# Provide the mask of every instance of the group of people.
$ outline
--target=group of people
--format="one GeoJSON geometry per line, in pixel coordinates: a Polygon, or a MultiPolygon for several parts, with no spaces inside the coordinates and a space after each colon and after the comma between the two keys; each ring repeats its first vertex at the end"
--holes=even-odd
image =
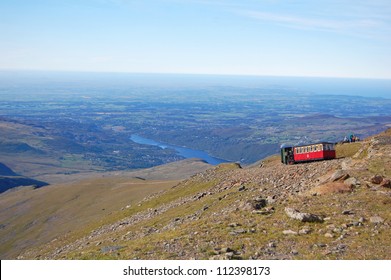
{"type": "Polygon", "coordinates": [[[359,137],[354,135],[355,134],[351,134],[349,137],[347,136],[344,137],[343,143],[350,143],[360,141],[359,137]]]}

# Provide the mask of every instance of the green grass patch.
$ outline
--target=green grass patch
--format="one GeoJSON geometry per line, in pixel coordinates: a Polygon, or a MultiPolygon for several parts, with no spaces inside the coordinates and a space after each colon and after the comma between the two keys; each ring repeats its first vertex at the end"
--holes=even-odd
{"type": "Polygon", "coordinates": [[[336,150],[336,157],[339,158],[351,157],[354,155],[362,148],[363,142],[356,142],[354,143],[349,143],[337,144],[335,148],[336,150]]]}

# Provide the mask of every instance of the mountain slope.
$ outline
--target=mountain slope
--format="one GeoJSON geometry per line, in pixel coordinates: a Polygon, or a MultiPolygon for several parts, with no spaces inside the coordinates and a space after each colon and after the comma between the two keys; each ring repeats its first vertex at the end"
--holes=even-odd
{"type": "Polygon", "coordinates": [[[241,168],[236,164],[224,164],[196,175],[158,194],[151,196],[128,208],[117,212],[88,228],[62,236],[43,246],[31,248],[20,255],[22,259],[194,259],[391,259],[390,211],[391,199],[390,179],[391,175],[391,129],[359,143],[341,145],[337,147],[338,159],[334,160],[287,166],[281,164],[277,155],[249,168],[241,168]]]}
{"type": "Polygon", "coordinates": [[[177,184],[180,180],[210,167],[211,166],[200,160],[191,159],[163,166],[131,172],[106,173],[97,175],[91,178],[65,184],[51,185],[47,187],[38,189],[26,187],[17,189],[11,192],[7,192],[0,195],[1,208],[0,213],[0,258],[14,258],[21,252],[29,248],[38,246],[70,233],[87,230],[101,220],[111,220],[115,213],[120,214],[131,207],[135,207],[139,201],[151,195],[167,189],[177,184]]]}

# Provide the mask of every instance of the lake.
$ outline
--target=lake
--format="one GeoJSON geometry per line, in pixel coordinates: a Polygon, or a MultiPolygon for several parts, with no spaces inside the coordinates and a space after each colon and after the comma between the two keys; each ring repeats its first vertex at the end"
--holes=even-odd
{"type": "Polygon", "coordinates": [[[130,140],[132,141],[139,144],[150,145],[159,147],[163,149],[172,149],[176,151],[178,155],[179,155],[185,158],[198,158],[203,160],[207,162],[212,165],[216,165],[221,163],[228,162],[226,160],[210,156],[209,154],[203,151],[172,145],[165,143],[160,142],[150,139],[144,138],[138,135],[134,134],[132,134],[130,140]]]}

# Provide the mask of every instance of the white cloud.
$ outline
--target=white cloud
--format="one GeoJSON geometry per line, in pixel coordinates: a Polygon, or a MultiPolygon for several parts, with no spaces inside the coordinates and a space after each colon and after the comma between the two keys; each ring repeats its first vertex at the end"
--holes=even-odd
{"type": "Polygon", "coordinates": [[[232,11],[236,14],[243,17],[251,18],[258,21],[287,28],[303,30],[313,30],[321,32],[327,32],[338,33],[345,36],[349,36],[358,38],[379,40],[385,42],[391,42],[391,15],[385,14],[381,11],[368,8],[365,13],[365,6],[355,7],[355,9],[348,10],[347,7],[342,6],[340,7],[330,7],[330,12],[325,12],[320,9],[314,10],[309,9],[305,10],[291,10],[287,9],[276,12],[265,9],[247,9],[232,11]]]}
{"type": "MultiPolygon", "coordinates": [[[[391,0],[318,0],[314,1],[310,0],[269,0],[257,1],[253,0],[239,1],[228,0],[224,1],[220,0],[189,0],[190,2],[202,5],[213,5],[225,11],[244,17],[252,18],[260,21],[293,29],[314,30],[339,33],[347,35],[369,38],[376,38],[388,41],[391,40],[391,0]]],[[[177,0],[164,0],[167,1],[179,1],[177,0]]]]}
{"type": "Polygon", "coordinates": [[[240,14],[260,20],[279,24],[285,26],[294,28],[307,29],[318,29],[332,31],[340,31],[354,29],[363,29],[376,28],[381,26],[381,22],[375,20],[369,19],[348,19],[344,20],[340,19],[327,19],[306,17],[302,16],[302,17],[291,15],[280,14],[264,12],[252,11],[241,11],[240,14]]]}

